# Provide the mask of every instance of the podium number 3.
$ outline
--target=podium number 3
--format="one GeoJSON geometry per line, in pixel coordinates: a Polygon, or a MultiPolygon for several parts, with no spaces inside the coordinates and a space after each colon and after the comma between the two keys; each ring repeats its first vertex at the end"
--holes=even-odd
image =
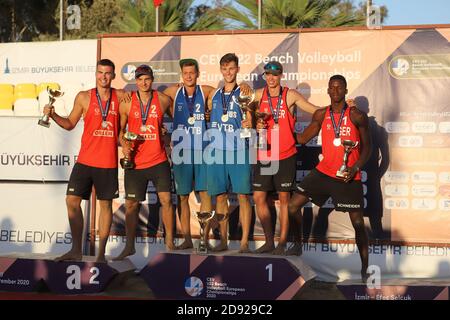
{"type": "MultiPolygon", "coordinates": [[[[67,288],[70,290],[79,289],[77,290],[81,289],[81,270],[79,266],[75,265],[71,265],[67,267],[66,273],[70,275],[67,279],[66,284],[67,288]]],[[[96,280],[100,273],[100,272],[99,268],[95,267],[90,268],[90,272],[92,275],[89,280],[89,284],[95,284],[93,285],[99,284],[99,280],[96,280]]]]}
{"type": "Polygon", "coordinates": [[[272,264],[268,264],[265,269],[268,270],[268,282],[272,282],[273,266],[272,264]]]}

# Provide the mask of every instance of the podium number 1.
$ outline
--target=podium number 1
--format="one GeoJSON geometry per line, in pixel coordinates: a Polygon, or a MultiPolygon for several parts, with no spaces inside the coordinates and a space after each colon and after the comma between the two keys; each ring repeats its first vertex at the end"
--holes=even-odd
{"type": "Polygon", "coordinates": [[[272,264],[268,264],[265,269],[268,270],[268,282],[272,282],[273,266],[272,264]]]}

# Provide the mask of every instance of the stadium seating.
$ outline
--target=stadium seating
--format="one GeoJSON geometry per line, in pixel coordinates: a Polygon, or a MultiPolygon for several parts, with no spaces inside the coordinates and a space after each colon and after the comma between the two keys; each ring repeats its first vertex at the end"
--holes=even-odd
{"type": "Polygon", "coordinates": [[[37,100],[36,85],[31,83],[22,83],[20,84],[16,84],[14,90],[14,106],[13,108],[15,116],[39,116],[39,105],[37,100]]]}
{"type": "Polygon", "coordinates": [[[12,84],[0,83],[0,97],[3,94],[9,94],[13,95],[14,93],[14,86],[12,84]]]}
{"type": "Polygon", "coordinates": [[[15,102],[19,99],[36,99],[37,97],[36,89],[36,85],[31,83],[24,83],[20,84],[16,84],[15,89],[14,87],[14,92],[15,102]]]}
{"type": "Polygon", "coordinates": [[[14,97],[12,92],[0,92],[0,116],[12,116],[14,115],[13,110],[13,105],[14,97]]]}

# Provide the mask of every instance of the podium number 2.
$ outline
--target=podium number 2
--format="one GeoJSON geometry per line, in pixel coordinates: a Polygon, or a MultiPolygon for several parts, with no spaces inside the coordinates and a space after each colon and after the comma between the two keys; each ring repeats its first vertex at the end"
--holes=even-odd
{"type": "Polygon", "coordinates": [[[268,264],[265,269],[268,270],[268,282],[272,282],[273,266],[272,264],[268,264]]]}
{"type": "MultiPolygon", "coordinates": [[[[77,290],[81,289],[81,270],[79,266],[75,265],[71,265],[67,267],[66,273],[70,275],[67,279],[66,284],[67,288],[70,290],[79,289],[77,290]]],[[[99,284],[99,280],[96,280],[100,273],[100,272],[99,268],[95,267],[91,267],[93,268],[90,268],[90,272],[92,275],[89,280],[89,284],[99,284]]]]}

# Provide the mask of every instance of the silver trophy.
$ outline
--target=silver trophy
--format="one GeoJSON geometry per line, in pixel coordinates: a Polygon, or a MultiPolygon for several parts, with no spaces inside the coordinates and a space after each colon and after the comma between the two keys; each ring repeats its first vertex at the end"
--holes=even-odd
{"type": "Polygon", "coordinates": [[[345,179],[345,172],[347,171],[348,167],[347,168],[348,157],[351,152],[351,150],[357,146],[359,142],[355,141],[357,142],[350,140],[342,140],[342,146],[344,147],[344,151],[343,162],[336,174],[336,177],[340,178],[345,179]]]}
{"type": "MultiPolygon", "coordinates": [[[[48,103],[53,109],[53,104],[56,100],[57,97],[60,97],[64,95],[64,92],[61,91],[56,89],[54,90],[49,87],[47,87],[47,92],[49,95],[49,103],[48,103]]],[[[46,114],[39,119],[38,124],[45,127],[49,128],[50,126],[49,116],[50,115],[46,114]]]]}
{"type": "MultiPolygon", "coordinates": [[[[266,150],[267,148],[267,130],[265,129],[259,129],[258,131],[257,148],[262,150],[266,150]]],[[[256,111],[255,116],[257,120],[257,122],[264,123],[269,119],[270,115],[269,113],[256,111]]]]}
{"type": "MultiPolygon", "coordinates": [[[[121,167],[124,169],[132,169],[135,167],[135,163],[131,157],[131,153],[130,151],[130,156],[126,156],[120,160],[121,167]]],[[[128,145],[128,146],[132,147],[133,144],[136,139],[137,141],[138,135],[132,132],[127,131],[123,136],[123,138],[128,145]]]]}
{"type": "Polygon", "coordinates": [[[215,211],[207,211],[203,212],[195,212],[195,214],[197,218],[200,225],[200,240],[198,245],[195,251],[199,254],[206,254],[208,251],[205,239],[205,229],[208,221],[212,219],[215,215],[215,211]]]}
{"type": "MultiPolygon", "coordinates": [[[[242,112],[242,119],[246,121],[246,112],[248,111],[252,111],[249,107],[252,102],[254,101],[255,97],[255,93],[256,92],[252,91],[251,95],[242,95],[242,92],[236,99],[234,95],[233,98],[234,102],[238,105],[242,112]]],[[[241,128],[240,134],[240,138],[251,138],[251,130],[248,128],[241,128]]]]}

